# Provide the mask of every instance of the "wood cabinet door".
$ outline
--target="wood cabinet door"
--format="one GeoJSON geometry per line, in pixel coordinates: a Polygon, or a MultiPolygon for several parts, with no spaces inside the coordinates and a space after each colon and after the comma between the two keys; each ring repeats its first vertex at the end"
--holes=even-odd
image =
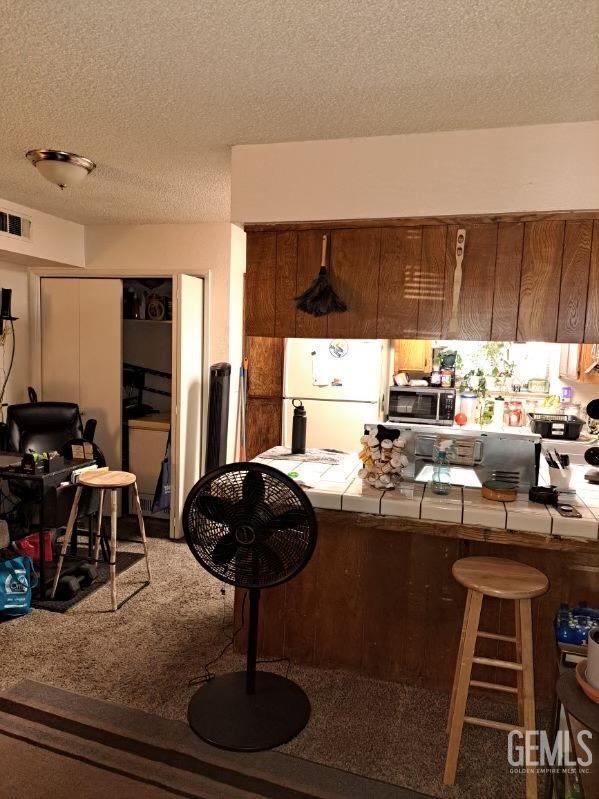
{"type": "Polygon", "coordinates": [[[417,227],[383,228],[381,237],[380,275],[378,295],[377,338],[415,338],[418,334],[418,318],[420,271],[422,248],[422,227],[417,227]]]}
{"type": "Polygon", "coordinates": [[[491,340],[500,341],[514,341],[517,336],[518,315],[523,248],[524,232],[524,223],[518,222],[500,222],[498,226],[493,299],[493,310],[491,332],[491,340]]]}
{"type": "Polygon", "coordinates": [[[595,365],[599,359],[599,344],[592,344],[589,343],[580,345],[579,351],[578,368],[578,382],[595,384],[599,383],[599,371],[595,365]]]}
{"type": "Polygon", "coordinates": [[[378,228],[335,230],[331,238],[331,261],[330,276],[334,289],[345,302],[348,308],[347,312],[330,314],[327,318],[327,332],[329,337],[356,338],[374,338],[377,333],[376,328],[380,257],[381,229],[378,228]]]}
{"type": "Polygon", "coordinates": [[[295,298],[297,294],[297,277],[298,235],[294,230],[277,233],[276,242],[275,306],[275,326],[274,335],[278,337],[296,337],[296,313],[295,298]]]}
{"type": "MultiPolygon", "coordinates": [[[[464,226],[466,233],[462,266],[462,277],[457,312],[457,330],[453,337],[463,340],[490,340],[491,334],[497,241],[497,224],[489,223],[485,224],[464,226]]],[[[446,247],[446,267],[443,334],[448,335],[448,330],[453,311],[453,291],[456,266],[456,246],[458,229],[458,225],[452,225],[447,228],[446,247]]]]}
{"type": "Polygon", "coordinates": [[[247,237],[245,293],[245,331],[247,335],[262,336],[273,336],[275,332],[275,306],[276,284],[277,254],[277,234],[273,232],[248,232],[247,237]]]}
{"type": "Polygon", "coordinates": [[[564,243],[562,260],[557,342],[574,343],[584,340],[585,324],[593,226],[592,220],[565,222],[564,243]]]}
{"type": "Polygon", "coordinates": [[[561,221],[536,221],[525,223],[524,241],[518,319],[517,341],[556,341],[565,223],[561,221]]]}
{"type": "Polygon", "coordinates": [[[599,341],[599,220],[595,220],[593,224],[588,287],[584,340],[588,342],[595,342],[599,341]]]}
{"type": "Polygon", "coordinates": [[[394,372],[405,371],[409,373],[414,371],[423,372],[430,372],[432,368],[432,340],[427,340],[399,339],[394,342],[394,372]]]}
{"type": "Polygon", "coordinates": [[[445,277],[447,225],[428,225],[422,227],[422,245],[418,293],[418,338],[440,338],[443,333],[444,302],[446,294],[445,277]]]}

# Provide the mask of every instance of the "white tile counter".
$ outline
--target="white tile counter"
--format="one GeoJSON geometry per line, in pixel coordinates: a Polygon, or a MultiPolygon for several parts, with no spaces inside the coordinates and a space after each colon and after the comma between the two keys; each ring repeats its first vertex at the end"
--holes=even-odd
{"type": "Polygon", "coordinates": [[[519,495],[515,502],[506,503],[487,500],[482,497],[480,489],[452,486],[449,495],[435,495],[428,484],[404,481],[393,490],[377,490],[356,476],[361,464],[355,453],[347,456],[341,466],[293,460],[292,456],[284,460],[259,457],[254,460],[278,469],[296,480],[304,489],[312,504],[316,508],[461,524],[487,528],[587,540],[597,540],[599,536],[599,485],[592,485],[584,480],[584,474],[590,467],[577,464],[571,465],[571,487],[576,489],[577,495],[566,501],[575,506],[583,517],[579,519],[563,518],[554,507],[530,502],[526,494],[519,495]]]}

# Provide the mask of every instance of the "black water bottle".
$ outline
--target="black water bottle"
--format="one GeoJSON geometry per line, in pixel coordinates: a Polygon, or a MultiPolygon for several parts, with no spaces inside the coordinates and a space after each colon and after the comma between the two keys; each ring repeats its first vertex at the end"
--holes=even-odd
{"type": "Polygon", "coordinates": [[[306,446],[306,433],[307,417],[305,408],[301,400],[295,399],[292,402],[294,409],[292,431],[292,443],[291,454],[304,454],[306,446]]]}

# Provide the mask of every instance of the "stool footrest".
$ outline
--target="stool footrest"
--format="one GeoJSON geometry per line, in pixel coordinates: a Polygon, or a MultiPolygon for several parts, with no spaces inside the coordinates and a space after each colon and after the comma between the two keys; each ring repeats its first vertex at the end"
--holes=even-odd
{"type": "Polygon", "coordinates": [[[518,688],[506,685],[475,680],[471,680],[469,684],[473,687],[485,689],[490,689],[513,694],[517,694],[517,689],[518,688]]]}
{"type": "Polygon", "coordinates": [[[496,640],[505,642],[516,643],[516,637],[499,634],[485,631],[478,631],[477,636],[482,638],[496,640]]]}
{"type": "Polygon", "coordinates": [[[522,664],[510,661],[489,658],[476,656],[472,660],[476,664],[501,668],[518,671],[522,671],[522,664]]]}
{"type": "Polygon", "coordinates": [[[509,732],[513,730],[517,730],[524,733],[525,730],[522,726],[493,720],[478,718],[479,717],[464,716],[464,722],[473,725],[509,732]]]}

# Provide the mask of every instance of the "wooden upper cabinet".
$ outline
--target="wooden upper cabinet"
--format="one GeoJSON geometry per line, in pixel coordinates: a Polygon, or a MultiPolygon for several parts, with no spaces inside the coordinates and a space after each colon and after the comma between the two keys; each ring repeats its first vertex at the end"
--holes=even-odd
{"type": "Polygon", "coordinates": [[[274,335],[278,337],[294,337],[296,333],[296,314],[295,297],[297,293],[297,251],[298,247],[297,234],[294,230],[277,233],[276,249],[275,298],[275,330],[274,335]]]}
{"type": "Polygon", "coordinates": [[[599,342],[599,220],[595,220],[593,224],[592,239],[590,259],[587,302],[584,340],[592,343],[599,342]]]}
{"type": "MultiPolygon", "coordinates": [[[[497,225],[492,223],[464,226],[466,234],[462,267],[462,278],[457,311],[457,332],[453,337],[465,340],[490,340],[491,334],[497,241],[497,225]]],[[[456,249],[458,226],[452,225],[447,228],[446,247],[446,278],[445,283],[443,335],[448,335],[450,322],[453,311],[453,298],[454,278],[456,267],[456,249]]]]}
{"type": "Polygon", "coordinates": [[[415,338],[418,334],[418,320],[420,269],[422,249],[422,228],[401,227],[382,229],[381,240],[380,272],[378,294],[377,337],[382,338],[415,338]]]}
{"type": "Polygon", "coordinates": [[[330,276],[334,289],[347,305],[348,312],[330,314],[327,318],[327,337],[358,338],[374,338],[377,334],[377,312],[381,233],[381,228],[334,230],[331,240],[331,259],[330,276]]]}
{"type": "Polygon", "coordinates": [[[273,232],[251,232],[247,234],[246,253],[245,308],[245,331],[247,335],[258,336],[273,336],[275,332],[275,304],[276,282],[277,252],[277,234],[273,232]]]}
{"type": "Polygon", "coordinates": [[[503,341],[515,341],[517,336],[518,315],[523,248],[524,234],[524,223],[518,222],[500,222],[498,226],[493,299],[493,310],[490,340],[503,341]]]}
{"type": "Polygon", "coordinates": [[[524,243],[522,265],[517,336],[517,341],[556,341],[565,225],[564,221],[536,221],[525,223],[524,243]]]}
{"type": "Polygon", "coordinates": [[[560,296],[557,335],[557,342],[574,343],[582,341],[584,337],[587,305],[587,297],[593,228],[592,220],[566,222],[565,226],[561,276],[560,296]]]}
{"type": "Polygon", "coordinates": [[[445,269],[447,226],[441,225],[422,226],[422,246],[418,293],[418,338],[441,338],[443,331],[443,319],[445,292],[445,269]]]}

